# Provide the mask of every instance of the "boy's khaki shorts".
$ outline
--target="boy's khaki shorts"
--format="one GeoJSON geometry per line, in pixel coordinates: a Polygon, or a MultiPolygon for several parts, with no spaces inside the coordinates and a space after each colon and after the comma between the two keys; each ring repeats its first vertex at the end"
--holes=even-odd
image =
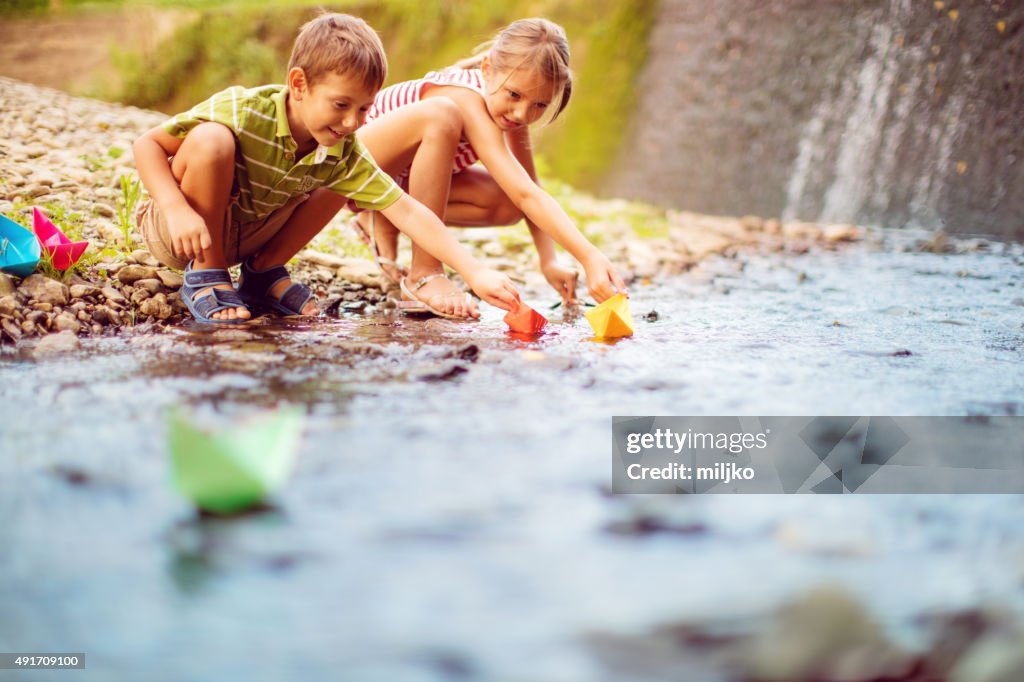
{"type": "MultiPolygon", "coordinates": [[[[295,195],[284,205],[262,220],[240,224],[231,218],[231,204],[229,203],[225,217],[227,228],[224,233],[223,252],[229,265],[240,263],[249,256],[259,252],[281,229],[298,206],[308,199],[309,194],[295,195]]],[[[151,198],[139,203],[135,213],[136,223],[147,248],[154,257],[165,265],[182,270],[188,265],[189,259],[175,255],[165,217],[162,212],[151,198]]]]}

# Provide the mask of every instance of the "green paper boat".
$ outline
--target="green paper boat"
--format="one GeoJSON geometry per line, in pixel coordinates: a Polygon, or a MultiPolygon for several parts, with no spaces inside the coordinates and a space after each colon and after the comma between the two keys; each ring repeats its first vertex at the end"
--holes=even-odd
{"type": "Polygon", "coordinates": [[[281,487],[293,469],[304,420],[300,409],[288,409],[261,414],[257,417],[236,423],[212,433],[195,426],[180,410],[172,411],[168,423],[173,482],[177,488],[204,510],[220,514],[230,514],[256,505],[272,492],[281,487]]]}

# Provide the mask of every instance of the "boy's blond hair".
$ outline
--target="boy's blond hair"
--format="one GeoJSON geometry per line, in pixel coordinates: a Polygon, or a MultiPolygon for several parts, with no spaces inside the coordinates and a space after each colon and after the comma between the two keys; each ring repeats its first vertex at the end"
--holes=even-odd
{"type": "Polygon", "coordinates": [[[379,90],[387,76],[387,62],[383,46],[376,32],[363,19],[340,13],[324,13],[303,25],[293,47],[287,70],[297,67],[302,68],[310,87],[331,73],[349,73],[359,78],[368,89],[379,90]]]}

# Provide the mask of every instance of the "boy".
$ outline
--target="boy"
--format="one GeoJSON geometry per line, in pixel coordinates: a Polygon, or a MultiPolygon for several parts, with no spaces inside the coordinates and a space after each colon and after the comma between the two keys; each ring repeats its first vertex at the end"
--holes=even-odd
{"type": "MultiPolygon", "coordinates": [[[[331,13],[322,15],[303,26],[291,52],[286,85],[252,88],[232,87],[142,135],[133,145],[139,176],[152,198],[135,213],[140,231],[151,253],[168,266],[186,269],[180,295],[197,320],[218,323],[243,323],[251,317],[250,308],[268,308],[286,314],[316,315],[320,312],[310,289],[291,281],[283,265],[306,245],[351,197],[360,208],[377,210],[436,257],[453,267],[482,299],[502,309],[511,309],[519,295],[510,280],[480,263],[462,248],[432,212],[408,196],[378,168],[355,135],[386,76],[386,58],[378,36],[363,20],[351,16],[331,13]],[[225,268],[238,262],[242,263],[237,293],[225,268]]],[[[462,317],[480,317],[475,304],[462,294],[455,312],[462,317]]]]}

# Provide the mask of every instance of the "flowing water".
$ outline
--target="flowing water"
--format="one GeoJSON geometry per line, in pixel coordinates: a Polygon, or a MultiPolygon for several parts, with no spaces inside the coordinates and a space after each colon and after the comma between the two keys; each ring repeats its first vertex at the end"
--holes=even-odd
{"type": "MultiPolygon", "coordinates": [[[[512,338],[492,308],[479,324],[352,316],[311,324],[273,324],[213,333],[198,328],[88,342],[78,354],[34,361],[9,355],[0,363],[0,548],[0,650],[86,652],[84,679],[620,680],[593,645],[595,635],[637,633],[671,619],[750,621],[821,581],[838,583],[861,599],[894,638],[913,647],[916,616],[995,601],[1023,613],[1024,501],[1018,496],[609,496],[610,417],[625,414],[1024,414],[1024,252],[999,243],[969,253],[940,255],[905,249],[909,236],[890,234],[875,242],[805,256],[755,255],[710,261],[676,280],[631,291],[637,335],[612,344],[593,340],[582,318],[570,324],[554,317],[547,333],[535,339],[512,338]],[[308,418],[296,473],[266,510],[229,519],[199,517],[170,487],[164,412],[184,403],[207,423],[281,405],[304,405],[308,418]],[[609,530],[641,509],[683,521],[700,532],[635,536],[609,530]]],[[[24,674],[24,679],[65,679],[56,672],[24,674]]]]}

